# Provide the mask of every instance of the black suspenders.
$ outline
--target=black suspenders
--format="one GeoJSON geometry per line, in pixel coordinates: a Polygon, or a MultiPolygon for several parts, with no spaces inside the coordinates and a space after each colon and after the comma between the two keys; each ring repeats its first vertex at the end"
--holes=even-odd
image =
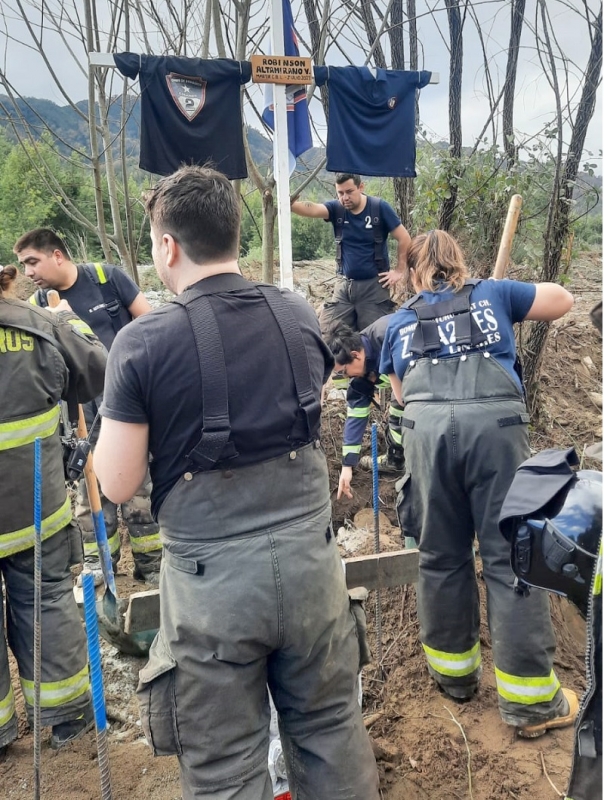
{"type": "MultiPolygon", "coordinates": [[[[209,295],[224,292],[224,288],[214,281],[212,290],[205,292],[202,282],[173,300],[185,307],[194,336],[201,373],[203,414],[201,438],[187,457],[196,471],[204,471],[214,468],[218,463],[239,456],[234,444],[230,441],[231,429],[228,402],[228,377],[222,340],[209,295]]],[[[320,401],[313,391],[307,354],[300,327],[288,304],[277,287],[261,284],[255,284],[264,297],[281,331],[287,350],[293,374],[298,400],[299,410],[290,435],[292,446],[310,441],[313,424],[320,416],[320,401]]]]}
{"type": "Polygon", "coordinates": [[[421,293],[416,295],[404,304],[403,308],[408,308],[414,311],[418,319],[418,324],[415,330],[411,344],[411,352],[419,357],[428,356],[441,350],[442,344],[439,335],[437,319],[449,316],[453,316],[455,320],[456,345],[474,348],[479,347],[486,343],[487,339],[478,326],[471,313],[470,296],[474,287],[481,281],[473,279],[466,281],[465,285],[452,298],[431,304],[427,303],[423,298],[421,293]]]}

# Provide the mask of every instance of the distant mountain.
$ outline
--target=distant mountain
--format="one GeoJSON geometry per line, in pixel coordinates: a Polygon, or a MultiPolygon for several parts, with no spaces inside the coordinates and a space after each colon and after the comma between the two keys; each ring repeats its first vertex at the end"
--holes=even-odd
{"type": "MultiPolygon", "coordinates": [[[[67,155],[72,147],[86,153],[89,149],[89,133],[85,119],[88,109],[88,100],[82,100],[73,107],[69,105],[59,105],[50,100],[35,98],[17,98],[18,113],[7,95],[0,95],[0,124],[11,141],[17,141],[12,126],[23,129],[22,118],[36,136],[40,136],[47,130],[56,138],[58,145],[67,155]]],[[[140,101],[132,95],[127,95],[127,105],[125,109],[125,129],[128,163],[134,166],[138,165],[140,121],[140,101]]],[[[272,165],[273,153],[272,141],[260,131],[248,125],[247,134],[251,153],[255,162],[263,172],[272,165]]],[[[578,210],[584,211],[587,199],[593,204],[593,196],[588,194],[588,186],[601,190],[602,177],[580,173],[580,180],[575,192],[578,210]]],[[[324,148],[314,147],[299,158],[296,174],[309,173],[325,158],[324,148]]],[[[111,136],[118,137],[122,124],[122,108],[121,95],[111,99],[108,111],[111,136]]],[[[445,140],[429,144],[433,150],[446,151],[449,145],[445,140]]],[[[319,174],[319,179],[331,183],[334,175],[323,170],[319,174]]],[[[596,205],[594,213],[601,213],[601,200],[596,205]]],[[[469,153],[471,148],[464,148],[464,152],[469,153]]]]}
{"type": "MultiPolygon", "coordinates": [[[[89,150],[89,138],[88,127],[85,119],[88,113],[88,100],[83,100],[77,103],[75,108],[69,105],[61,106],[49,100],[29,97],[17,99],[18,112],[14,110],[13,102],[5,95],[0,95],[0,128],[4,129],[10,141],[16,141],[12,123],[23,132],[23,121],[38,137],[48,130],[59,143],[59,147],[65,152],[69,152],[69,146],[84,151],[89,150]]],[[[125,110],[125,130],[128,154],[138,163],[140,123],[140,101],[132,95],[127,95],[128,104],[125,110]]],[[[259,167],[266,167],[272,160],[272,142],[258,130],[248,127],[248,139],[252,156],[259,167]]],[[[112,136],[119,135],[122,124],[122,105],[120,96],[112,99],[108,111],[109,126],[112,136]]]]}

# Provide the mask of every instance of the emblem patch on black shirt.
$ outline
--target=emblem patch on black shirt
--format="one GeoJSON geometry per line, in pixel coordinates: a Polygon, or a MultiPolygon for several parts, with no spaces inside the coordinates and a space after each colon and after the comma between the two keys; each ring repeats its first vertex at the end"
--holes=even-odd
{"type": "Polygon", "coordinates": [[[176,73],[167,73],[166,78],[167,84],[173,99],[180,111],[186,116],[188,120],[193,120],[204,106],[206,97],[206,82],[200,78],[188,76],[180,75],[176,73]]]}

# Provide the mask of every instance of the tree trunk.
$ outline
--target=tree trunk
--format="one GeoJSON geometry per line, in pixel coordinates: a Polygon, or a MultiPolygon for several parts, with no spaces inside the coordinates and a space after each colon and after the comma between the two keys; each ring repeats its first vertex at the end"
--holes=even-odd
{"type": "Polygon", "coordinates": [[[262,282],[272,284],[274,279],[274,249],[276,209],[274,203],[274,197],[272,188],[266,187],[262,194],[262,282]]]}
{"type": "Polygon", "coordinates": [[[361,0],[360,8],[366,33],[370,48],[373,52],[375,63],[377,67],[386,68],[386,61],[382,47],[378,39],[377,30],[373,16],[371,4],[371,0],[361,0]]]}
{"type": "MultiPolygon", "coordinates": [[[[545,281],[556,281],[559,276],[563,249],[570,230],[570,211],[573,192],[589,123],[593,116],[596,100],[596,94],[602,66],[602,6],[593,25],[592,46],[583,84],[582,94],[577,110],[565,165],[560,178],[556,183],[553,201],[553,213],[544,245],[544,258],[541,279],[545,281]]],[[[523,361],[528,397],[529,410],[533,413],[538,412],[538,395],[536,391],[539,370],[548,327],[547,323],[538,322],[533,326],[525,348],[523,361]]]]}
{"type": "MultiPolygon", "coordinates": [[[[415,201],[415,184],[413,178],[404,178],[396,177],[393,182],[394,188],[395,204],[403,226],[409,231],[412,227],[412,211],[415,201]]],[[[409,70],[418,70],[418,50],[416,8],[415,0],[407,0],[407,10],[409,45],[409,70]]],[[[405,69],[403,48],[400,49],[400,62],[395,56],[395,48],[391,45],[393,53],[393,69],[405,69]]],[[[419,109],[418,96],[416,92],[415,115],[415,130],[417,135],[419,120],[419,109]]],[[[395,20],[398,20],[398,11],[397,4],[393,3],[391,21],[394,29],[395,20]]],[[[402,4],[401,3],[400,16],[401,36],[403,29],[402,4]]]]}
{"type": "MultiPolygon", "coordinates": [[[[388,33],[389,37],[393,69],[404,70],[405,66],[403,20],[403,5],[402,0],[393,0],[391,7],[390,26],[388,33]]],[[[396,210],[404,227],[408,229],[410,216],[410,212],[408,193],[406,189],[406,179],[398,177],[393,177],[393,187],[396,210]]]]}
{"type": "MultiPolygon", "coordinates": [[[[306,18],[309,29],[312,49],[311,56],[314,64],[320,65],[324,64],[324,59],[325,37],[327,29],[327,22],[329,14],[329,2],[326,0],[323,7],[323,17],[320,23],[317,14],[317,4],[312,0],[303,0],[306,18]]],[[[326,83],[319,87],[322,107],[327,122],[329,117],[328,106],[328,87],[326,83]]]]}
{"type": "Polygon", "coordinates": [[[508,168],[515,164],[517,157],[514,134],[514,111],[515,89],[519,49],[524,20],[525,0],[513,0],[511,12],[511,27],[505,78],[502,123],[504,147],[507,158],[508,168]]]}
{"type": "MultiPolygon", "coordinates": [[[[102,182],[97,132],[96,117],[95,83],[94,70],[90,68],[88,78],[88,121],[94,188],[95,205],[99,238],[106,260],[112,262],[112,256],[109,238],[107,233],[104,214],[102,182]]],[[[94,50],[92,12],[88,0],[85,1],[86,38],[88,50],[94,50]]]]}
{"type": "Polygon", "coordinates": [[[446,4],[450,38],[449,102],[449,128],[450,154],[447,179],[447,192],[441,204],[439,216],[439,227],[446,231],[450,229],[457,200],[458,188],[457,176],[462,146],[461,101],[463,54],[462,24],[459,4],[459,0],[445,0],[446,4]]]}

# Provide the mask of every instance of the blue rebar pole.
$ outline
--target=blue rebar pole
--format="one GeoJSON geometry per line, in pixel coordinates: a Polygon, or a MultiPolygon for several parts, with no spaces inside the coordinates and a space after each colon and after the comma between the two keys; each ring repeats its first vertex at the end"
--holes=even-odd
{"type": "Polygon", "coordinates": [[[102,674],[98,624],[96,612],[96,600],[93,573],[89,570],[84,570],[82,576],[85,622],[89,661],[90,677],[97,743],[98,760],[101,788],[101,800],[112,800],[111,780],[108,753],[107,730],[107,721],[102,674]]]}
{"type": "Polygon", "coordinates": [[[40,701],[41,679],[41,605],[42,571],[42,468],[41,440],[38,436],[34,442],[34,531],[35,535],[34,546],[34,586],[33,655],[34,698],[33,709],[34,759],[34,800],[39,800],[40,796],[41,733],[41,708],[40,701]]]}
{"type": "MultiPolygon", "coordinates": [[[[371,433],[372,456],[373,496],[374,526],[374,548],[376,554],[380,552],[379,531],[379,490],[378,457],[377,423],[373,423],[371,433]]],[[[376,591],[375,616],[376,624],[376,644],[377,660],[380,670],[382,666],[382,642],[381,619],[381,601],[380,588],[378,584],[376,591]]]]}

